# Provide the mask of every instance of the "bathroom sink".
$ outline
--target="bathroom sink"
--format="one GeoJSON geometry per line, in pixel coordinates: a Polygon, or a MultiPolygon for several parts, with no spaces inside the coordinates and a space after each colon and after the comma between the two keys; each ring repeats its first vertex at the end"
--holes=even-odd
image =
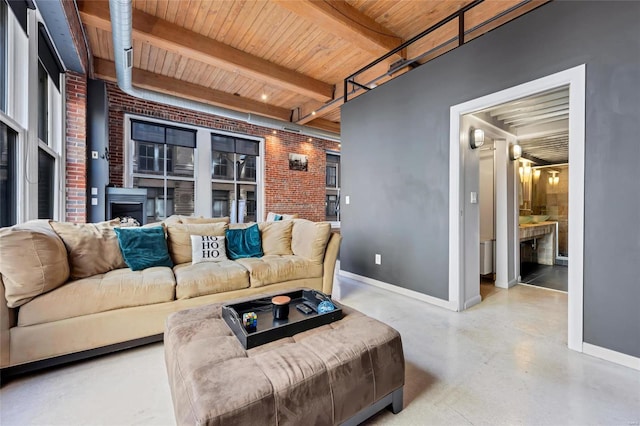
{"type": "Polygon", "coordinates": [[[520,225],[527,224],[531,223],[533,221],[533,217],[531,216],[519,216],[519,223],[520,225]]]}
{"type": "Polygon", "coordinates": [[[546,221],[551,216],[547,215],[533,215],[532,218],[533,223],[538,223],[546,221]]]}

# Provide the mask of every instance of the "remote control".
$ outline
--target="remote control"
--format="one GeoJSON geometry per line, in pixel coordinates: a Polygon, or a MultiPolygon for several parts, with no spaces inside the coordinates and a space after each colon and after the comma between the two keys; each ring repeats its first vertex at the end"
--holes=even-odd
{"type": "Polygon", "coordinates": [[[303,304],[314,311],[315,312],[317,312],[317,304],[307,300],[308,301],[304,301],[303,304]]]}
{"type": "Polygon", "coordinates": [[[297,304],[296,307],[298,310],[306,315],[308,315],[312,313],[313,311],[312,309],[305,305],[301,303],[302,304],[297,304]]]}

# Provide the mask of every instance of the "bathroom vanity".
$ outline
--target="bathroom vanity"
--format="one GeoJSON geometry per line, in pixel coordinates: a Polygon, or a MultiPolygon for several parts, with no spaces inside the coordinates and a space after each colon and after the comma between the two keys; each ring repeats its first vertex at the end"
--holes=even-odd
{"type": "Polygon", "coordinates": [[[555,261],[555,249],[556,227],[556,222],[550,221],[545,221],[537,223],[524,223],[519,225],[519,237],[521,245],[521,261],[525,261],[547,265],[554,265],[555,261]]]}

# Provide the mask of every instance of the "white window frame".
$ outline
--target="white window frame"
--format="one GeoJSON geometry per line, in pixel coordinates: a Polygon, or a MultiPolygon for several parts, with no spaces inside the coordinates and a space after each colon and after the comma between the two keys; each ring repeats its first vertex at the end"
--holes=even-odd
{"type": "Polygon", "coordinates": [[[210,200],[209,205],[209,215],[212,215],[212,211],[213,205],[211,184],[216,183],[227,184],[232,183],[240,185],[256,185],[256,222],[262,222],[264,215],[264,156],[265,152],[264,148],[265,142],[264,138],[251,135],[248,135],[215,129],[209,129],[208,148],[210,169],[208,177],[210,182],[209,187],[210,200]],[[237,138],[255,141],[259,143],[259,157],[256,163],[256,182],[249,182],[239,181],[236,179],[237,173],[235,161],[233,167],[233,172],[234,180],[231,181],[222,179],[216,179],[212,177],[211,138],[211,134],[217,134],[237,138]]]}
{"type": "Polygon", "coordinates": [[[65,214],[65,125],[64,119],[65,103],[65,85],[62,77],[59,92],[49,77],[48,86],[48,112],[49,141],[48,145],[39,140],[37,123],[38,119],[38,23],[44,22],[39,12],[28,9],[27,14],[27,24],[28,30],[26,35],[11,10],[7,7],[7,89],[6,112],[0,112],[0,120],[17,133],[17,151],[18,163],[17,167],[18,197],[16,209],[16,222],[21,223],[38,217],[38,157],[39,149],[43,149],[54,158],[54,191],[53,220],[64,220],[65,214]]]}
{"type": "Polygon", "coordinates": [[[133,173],[133,166],[134,142],[131,136],[131,121],[135,120],[164,125],[179,127],[196,131],[196,146],[194,150],[194,179],[182,177],[171,177],[171,179],[180,180],[194,181],[194,216],[212,217],[212,194],[211,185],[214,180],[212,179],[211,134],[214,133],[251,140],[259,142],[259,158],[256,165],[256,218],[259,222],[263,216],[264,208],[264,148],[265,142],[264,138],[203,127],[129,113],[125,113],[123,121],[124,152],[123,167],[123,187],[133,188],[134,177],[161,179],[158,175],[133,173]]]}

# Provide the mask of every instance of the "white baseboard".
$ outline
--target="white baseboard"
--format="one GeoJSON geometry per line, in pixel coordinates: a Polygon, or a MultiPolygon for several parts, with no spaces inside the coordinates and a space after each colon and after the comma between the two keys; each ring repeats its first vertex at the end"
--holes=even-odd
{"type": "Polygon", "coordinates": [[[407,289],[391,284],[345,271],[340,270],[339,275],[367,284],[393,292],[399,294],[415,299],[417,299],[453,311],[457,311],[457,307],[451,302],[411,290],[407,289]]]}
{"type": "Polygon", "coordinates": [[[584,342],[583,345],[583,353],[608,361],[631,368],[636,370],[640,370],[640,358],[632,356],[608,349],[584,342]]]}
{"type": "Polygon", "coordinates": [[[482,300],[481,296],[479,295],[476,296],[470,299],[464,303],[464,308],[465,310],[481,302],[482,300]]]}

